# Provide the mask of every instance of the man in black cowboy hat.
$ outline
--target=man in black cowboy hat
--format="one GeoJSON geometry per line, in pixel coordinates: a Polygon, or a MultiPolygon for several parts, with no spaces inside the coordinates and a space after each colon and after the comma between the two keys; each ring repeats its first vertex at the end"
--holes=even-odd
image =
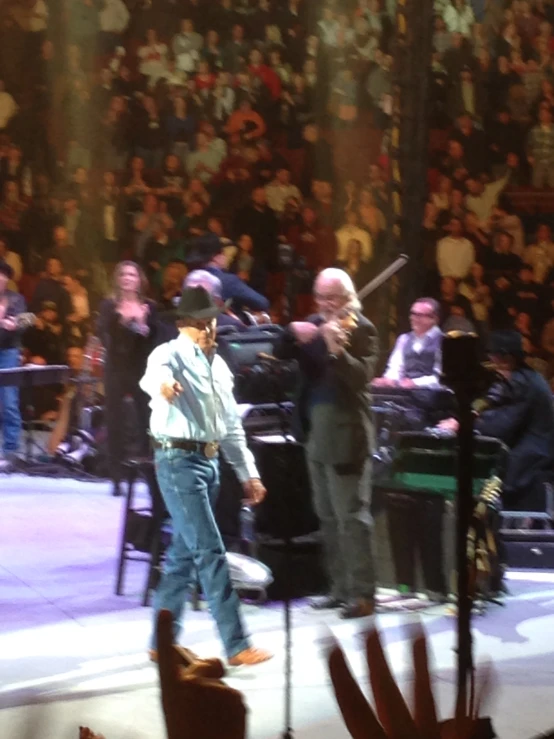
{"type": "MultiPolygon", "coordinates": [[[[238,597],[232,586],[223,542],[213,514],[219,483],[218,453],[221,449],[242,483],[246,498],[253,504],[259,503],[266,493],[249,450],[233,393],[233,377],[223,359],[214,352],[216,319],[221,309],[203,287],[185,288],[175,312],[179,334],[177,338],[159,346],[150,355],[140,386],[152,398],[150,427],[155,453],[156,474],[164,501],[172,520],[173,538],[167,553],[164,570],[155,598],[155,617],[161,609],[169,610],[173,616],[175,639],[180,626],[186,599],[197,575],[217,626],[230,665],[256,664],[268,660],[272,654],[251,646],[241,619],[238,597]]],[[[157,658],[154,637],[151,656],[157,658]]]]}
{"type": "MultiPolygon", "coordinates": [[[[542,481],[550,475],[554,475],[554,414],[552,393],[545,379],[525,363],[521,335],[513,330],[503,330],[492,333],[489,339],[488,354],[502,380],[491,388],[486,399],[487,405],[476,420],[476,428],[481,434],[501,439],[510,449],[503,480],[503,502],[506,509],[525,510],[538,510],[543,504],[542,481]]],[[[457,421],[449,419],[439,425],[457,431],[457,421]]]]}
{"type": "MultiPolygon", "coordinates": [[[[21,331],[16,317],[25,311],[25,302],[23,297],[17,293],[7,289],[7,285],[13,276],[13,269],[5,262],[0,260],[0,369],[12,369],[18,367],[20,363],[20,345],[21,331]]],[[[18,449],[21,431],[21,417],[19,405],[19,392],[17,387],[8,387],[0,386],[0,414],[2,425],[4,459],[0,459],[0,469],[10,464],[10,458],[14,456],[18,449]]]]}
{"type": "Polygon", "coordinates": [[[263,295],[253,289],[236,275],[228,271],[228,264],[229,260],[226,253],[227,244],[215,235],[208,235],[197,240],[196,244],[187,257],[187,262],[191,270],[201,268],[211,273],[221,281],[222,289],[222,297],[225,301],[230,300],[232,308],[236,311],[244,310],[263,312],[268,311],[270,306],[269,300],[263,295]]]}

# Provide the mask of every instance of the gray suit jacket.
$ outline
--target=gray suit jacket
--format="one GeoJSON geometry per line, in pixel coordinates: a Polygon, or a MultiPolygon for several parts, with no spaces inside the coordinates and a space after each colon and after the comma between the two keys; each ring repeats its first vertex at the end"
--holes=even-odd
{"type": "MultiPolygon", "coordinates": [[[[308,456],[315,461],[344,466],[358,466],[370,455],[373,445],[373,430],[371,420],[370,397],[368,386],[374,375],[375,367],[379,354],[379,347],[377,333],[374,325],[360,314],[359,324],[352,334],[350,342],[344,352],[336,358],[331,357],[323,339],[319,336],[307,345],[297,345],[291,332],[286,332],[281,354],[299,360],[300,378],[295,407],[295,417],[293,430],[298,440],[305,443],[308,456]]],[[[312,316],[308,320],[319,326],[323,321],[320,316],[312,316]]]]}

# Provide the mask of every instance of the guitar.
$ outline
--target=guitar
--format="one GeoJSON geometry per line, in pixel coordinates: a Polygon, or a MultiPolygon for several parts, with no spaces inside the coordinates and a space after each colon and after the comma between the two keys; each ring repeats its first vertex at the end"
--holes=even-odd
{"type": "Polygon", "coordinates": [[[13,317],[15,319],[18,330],[24,330],[35,325],[37,318],[35,314],[30,312],[25,312],[17,315],[13,317]]]}
{"type": "Polygon", "coordinates": [[[37,320],[36,314],[29,312],[25,312],[17,315],[11,316],[6,316],[0,320],[0,327],[4,319],[14,320],[16,324],[16,330],[23,331],[30,327],[34,326],[37,320]]]}

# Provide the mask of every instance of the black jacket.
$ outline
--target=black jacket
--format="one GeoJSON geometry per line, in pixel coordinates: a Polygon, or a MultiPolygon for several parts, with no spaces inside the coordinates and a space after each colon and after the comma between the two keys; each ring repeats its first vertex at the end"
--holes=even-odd
{"type": "Polygon", "coordinates": [[[267,311],[270,307],[270,303],[268,299],[250,287],[235,274],[210,266],[204,268],[221,281],[223,301],[231,300],[234,310],[246,309],[256,311],[267,311]]]}
{"type": "Polygon", "coordinates": [[[100,305],[97,332],[100,339],[106,350],[106,374],[117,373],[122,373],[128,376],[130,382],[138,382],[144,374],[148,357],[150,353],[157,344],[158,323],[156,307],[152,301],[147,301],[150,309],[147,320],[150,331],[148,335],[144,336],[121,323],[115,307],[115,301],[110,298],[102,301],[100,305]]]}
{"type": "MultiPolygon", "coordinates": [[[[20,294],[10,290],[6,290],[5,295],[7,299],[7,307],[5,317],[10,318],[18,316],[26,310],[25,300],[20,294]]],[[[5,349],[19,348],[21,344],[21,338],[22,330],[9,331],[0,327],[0,350],[5,349]]]]}
{"type": "Polygon", "coordinates": [[[481,414],[477,422],[477,429],[483,435],[500,438],[510,449],[504,480],[505,491],[504,496],[506,506],[520,508],[528,504],[532,506],[540,499],[540,482],[549,471],[554,473],[554,413],[552,393],[543,377],[526,365],[515,370],[508,381],[492,388],[488,398],[492,406],[481,414]]]}
{"type": "MultiPolygon", "coordinates": [[[[305,442],[308,455],[311,459],[335,465],[357,465],[370,455],[373,444],[373,435],[368,384],[373,378],[379,352],[378,336],[374,325],[360,314],[359,324],[352,334],[346,349],[336,358],[331,357],[322,336],[305,345],[297,344],[291,331],[286,329],[279,353],[283,358],[296,358],[299,364],[300,378],[295,407],[295,418],[293,422],[293,432],[299,441],[305,442]]],[[[312,316],[306,320],[319,326],[324,322],[321,316],[312,316]]]]}
{"type": "Polygon", "coordinates": [[[72,310],[71,298],[61,282],[48,277],[44,277],[39,280],[33,295],[31,302],[31,308],[33,312],[38,313],[42,310],[42,304],[47,301],[56,303],[58,318],[62,323],[65,323],[67,316],[71,314],[72,310]]]}

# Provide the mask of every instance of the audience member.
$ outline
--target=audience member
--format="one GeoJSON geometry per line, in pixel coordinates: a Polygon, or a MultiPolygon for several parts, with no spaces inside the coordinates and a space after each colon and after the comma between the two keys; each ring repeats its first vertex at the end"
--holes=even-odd
{"type": "Polygon", "coordinates": [[[60,259],[55,256],[49,256],[46,261],[44,272],[36,287],[30,306],[33,312],[38,313],[42,310],[44,303],[53,303],[58,317],[63,324],[72,312],[71,299],[64,286],[64,267],[60,259]]]}
{"type": "Polygon", "coordinates": [[[447,228],[449,235],[439,240],[437,244],[437,267],[441,277],[449,277],[457,279],[463,279],[468,275],[471,267],[475,260],[475,250],[473,244],[463,234],[463,228],[462,221],[457,217],[452,217],[447,228]]]}
{"type": "Polygon", "coordinates": [[[23,269],[21,257],[14,251],[10,250],[7,238],[0,233],[0,262],[7,264],[11,268],[12,274],[11,278],[8,280],[6,289],[17,292],[18,290],[18,285],[23,273],[23,269]]]}
{"type": "MultiPolygon", "coordinates": [[[[15,271],[10,288],[19,286],[37,311],[44,300],[56,302],[63,327],[77,338],[72,299],[87,295],[92,313],[107,289],[107,280],[119,258],[130,257],[145,265],[150,279],[149,295],[167,306],[180,290],[179,279],[193,239],[208,233],[238,238],[238,247],[227,245],[225,254],[236,277],[270,298],[277,315],[284,278],[279,274],[278,243],[289,244],[300,272],[298,310],[309,309],[311,282],[319,270],[340,261],[359,284],[383,256],[389,218],[391,75],[394,1],[362,0],[347,7],[312,7],[297,0],[279,3],[221,0],[212,11],[199,0],[188,0],[179,13],[158,3],[132,9],[125,0],[76,1],[67,15],[56,13],[41,0],[36,0],[3,37],[0,68],[0,254],[15,271]],[[37,263],[50,255],[62,260],[71,302],[58,277],[39,273],[37,263]],[[40,281],[37,299],[31,294],[40,281]]],[[[541,214],[536,239],[528,231],[536,226],[528,208],[547,214],[551,208],[554,89],[551,80],[552,18],[548,8],[523,2],[507,12],[467,0],[436,1],[433,43],[429,189],[420,245],[429,293],[439,298],[438,277],[455,276],[461,296],[470,298],[479,326],[528,315],[533,336],[539,335],[551,312],[549,272],[554,266],[551,237],[541,214]],[[540,194],[524,190],[530,183],[540,194]]],[[[78,322],[86,334],[88,320],[78,322]]]]}
{"type": "Polygon", "coordinates": [[[369,232],[359,226],[359,218],[356,211],[350,211],[346,213],[346,221],[344,225],[336,231],[337,249],[337,260],[341,262],[345,261],[347,255],[349,242],[353,239],[360,242],[361,246],[363,260],[367,262],[371,260],[373,253],[373,244],[371,236],[369,232]]]}
{"type": "Polygon", "coordinates": [[[540,224],[537,230],[535,243],[526,248],[523,257],[528,265],[532,268],[533,278],[536,283],[543,283],[550,270],[554,265],[554,244],[550,227],[546,224],[540,224]]]}

